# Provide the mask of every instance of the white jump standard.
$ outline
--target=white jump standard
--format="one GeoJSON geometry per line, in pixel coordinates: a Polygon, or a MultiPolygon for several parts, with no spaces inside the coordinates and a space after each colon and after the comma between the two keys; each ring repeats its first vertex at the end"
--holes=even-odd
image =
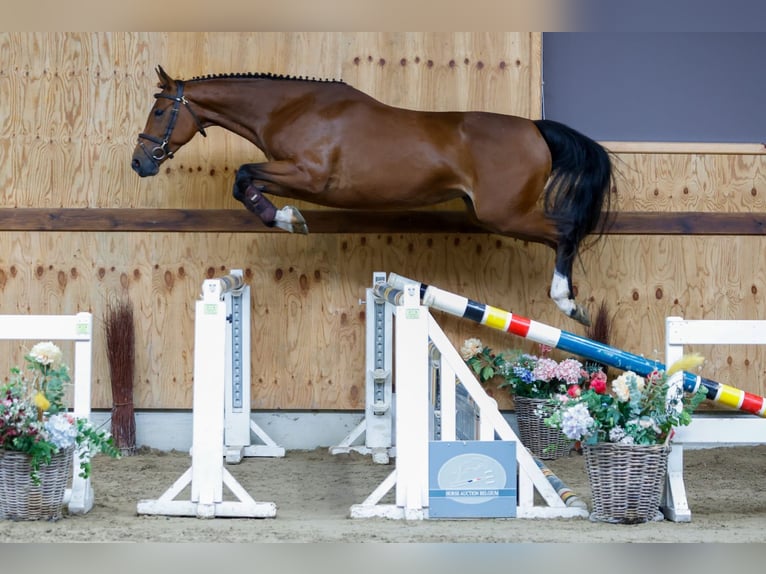
{"type": "Polygon", "coordinates": [[[352,518],[380,517],[398,519],[421,519],[429,517],[429,445],[433,432],[430,423],[433,414],[429,394],[432,384],[429,380],[432,355],[429,351],[429,344],[439,350],[439,394],[441,398],[439,441],[455,441],[457,408],[455,396],[457,383],[463,385],[479,410],[478,427],[478,441],[494,441],[496,434],[501,440],[517,442],[516,457],[518,472],[517,518],[587,517],[589,512],[581,500],[579,505],[571,496],[567,503],[522,444],[497,407],[496,401],[487,395],[459,354],[430,314],[427,307],[421,306],[417,288],[412,285],[404,286],[404,291],[392,290],[385,294],[377,290],[376,295],[394,304],[395,380],[397,385],[395,419],[396,468],[363,502],[352,506],[349,513],[352,518]],[[395,504],[381,504],[383,499],[395,486],[395,504]],[[535,491],[546,505],[535,506],[535,491]]]}
{"type": "MultiPolygon", "coordinates": [[[[204,281],[202,287],[202,298],[195,304],[195,330],[192,459],[191,467],[158,499],[138,501],[136,513],[178,516],[195,516],[200,518],[233,517],[267,518],[276,516],[276,505],[272,502],[256,502],[236,480],[224,466],[224,440],[226,389],[227,358],[231,358],[227,343],[230,330],[225,295],[243,287],[243,277],[240,273],[204,281]],[[190,500],[175,500],[189,484],[191,493],[190,500]],[[223,485],[225,485],[238,500],[223,500],[223,485]]],[[[249,378],[243,384],[249,385],[249,378]]]]}
{"type": "MultiPolygon", "coordinates": [[[[669,378],[669,382],[687,392],[695,392],[701,385],[706,391],[707,399],[721,405],[756,417],[714,417],[696,416],[689,427],[677,429],[668,463],[668,473],[662,507],[665,516],[674,521],[689,521],[691,516],[687,505],[683,481],[682,444],[761,444],[766,443],[766,398],[683,370],[669,378]]],[[[491,328],[503,331],[624,370],[631,370],[644,377],[655,370],[665,370],[665,364],[606,345],[462,296],[391,273],[387,282],[380,288],[401,289],[406,286],[416,289],[424,305],[460,317],[466,318],[491,328]]],[[[719,321],[711,320],[687,321],[677,317],[668,317],[666,321],[666,364],[670,364],[681,357],[684,345],[741,344],[766,344],[766,320],[719,321]]]]}

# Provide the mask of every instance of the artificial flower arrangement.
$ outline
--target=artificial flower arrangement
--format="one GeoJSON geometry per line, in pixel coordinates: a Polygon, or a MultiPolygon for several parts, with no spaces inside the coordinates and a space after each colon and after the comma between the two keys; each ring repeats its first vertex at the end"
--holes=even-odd
{"type": "Polygon", "coordinates": [[[109,432],[96,429],[87,418],[76,417],[65,408],[64,401],[66,387],[71,381],[68,367],[62,360],[62,351],[53,342],[42,342],[35,344],[25,358],[28,374],[17,367],[12,368],[9,382],[0,385],[0,449],[27,453],[30,457],[31,477],[34,484],[39,484],[40,466],[50,464],[52,455],[71,447],[75,447],[75,456],[79,455],[81,477],[86,478],[91,474],[91,458],[100,452],[116,458],[121,455],[109,432]]]}
{"type": "Polygon", "coordinates": [[[460,350],[461,357],[473,371],[482,383],[489,381],[496,375],[502,374],[505,368],[506,360],[503,353],[496,353],[490,348],[484,345],[480,339],[476,338],[470,338],[465,340],[463,345],[460,350]]]}
{"type": "Polygon", "coordinates": [[[568,393],[556,395],[539,410],[547,426],[559,429],[570,439],[588,444],[603,442],[623,444],[650,445],[666,444],[672,436],[674,427],[689,425],[693,412],[706,397],[706,391],[702,386],[696,393],[686,394],[680,386],[671,386],[669,379],[675,373],[697,367],[704,360],[698,355],[687,355],[673,365],[665,372],[655,370],[644,378],[631,371],[625,371],[611,382],[611,392],[607,392],[606,380],[600,377],[576,388],[572,387],[568,393]]]}
{"type": "Polygon", "coordinates": [[[519,350],[512,350],[497,352],[482,344],[480,339],[472,338],[466,340],[461,348],[461,356],[483,383],[497,375],[503,379],[498,386],[507,389],[512,396],[539,399],[547,399],[557,394],[572,394],[579,391],[582,385],[606,386],[606,375],[599,367],[590,365],[586,368],[580,361],[572,357],[557,361],[549,356],[553,348],[541,344],[539,355],[524,353],[519,350]]]}

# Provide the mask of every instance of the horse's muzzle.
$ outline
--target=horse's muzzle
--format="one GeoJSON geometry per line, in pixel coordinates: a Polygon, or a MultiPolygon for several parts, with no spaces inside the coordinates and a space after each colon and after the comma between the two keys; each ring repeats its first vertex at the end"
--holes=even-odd
{"type": "Polygon", "coordinates": [[[157,174],[159,170],[159,166],[157,162],[153,161],[147,157],[139,157],[138,155],[134,155],[131,164],[132,169],[140,176],[143,177],[152,176],[157,174]]]}

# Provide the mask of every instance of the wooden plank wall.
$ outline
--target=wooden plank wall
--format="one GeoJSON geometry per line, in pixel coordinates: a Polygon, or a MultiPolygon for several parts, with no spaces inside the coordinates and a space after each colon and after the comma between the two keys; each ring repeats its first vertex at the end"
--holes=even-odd
{"type": "MultiPolygon", "coordinates": [[[[326,234],[302,237],[279,233],[66,232],[0,231],[0,313],[94,313],[99,336],[106,302],[128,296],[137,308],[137,409],[191,408],[194,304],[203,279],[243,268],[253,293],[253,406],[259,409],[363,409],[364,400],[364,293],[374,270],[393,271],[582,334],[582,328],[561,316],[546,296],[554,253],[540,246],[484,234],[412,233],[326,234]]],[[[234,171],[241,163],[258,161],[261,152],[224,130],[210,129],[208,138],[194,138],[155,178],[139,179],[128,165],[136,137],[154,100],[157,63],[179,79],[201,74],[248,71],[339,78],[390,104],[420,109],[481,109],[539,118],[540,35],[519,33],[4,33],[0,35],[0,193],[5,207],[241,209],[230,193],[234,171]]],[[[595,304],[605,298],[614,314],[614,345],[661,359],[664,315],[677,314],[693,318],[764,318],[763,237],[609,236],[585,253],[574,278],[581,296],[595,304]]],[[[763,155],[619,153],[619,210],[737,212],[764,211],[765,175],[763,155]]],[[[763,355],[758,349],[707,349],[706,375],[763,395],[763,355]]],[[[457,346],[465,337],[478,336],[496,348],[531,345],[444,315],[440,321],[457,346]]],[[[112,406],[103,337],[96,339],[94,404],[98,409],[112,406]]],[[[19,363],[20,346],[2,347],[0,365],[19,363]]],[[[502,408],[512,405],[503,392],[496,392],[502,408]]]]}
{"type": "MultiPolygon", "coordinates": [[[[597,300],[606,299],[615,314],[615,341],[633,352],[661,358],[664,352],[664,316],[676,315],[691,319],[763,319],[766,315],[766,270],[762,262],[766,239],[763,235],[741,236],[662,236],[609,236],[602,246],[583,257],[589,272],[579,283],[579,288],[597,300]]],[[[759,154],[620,153],[617,157],[619,210],[653,213],[683,212],[722,213],[763,213],[766,209],[766,156],[759,154]]],[[[695,348],[707,358],[702,373],[714,379],[761,395],[765,393],[766,354],[756,346],[720,346],[695,348]]]]}

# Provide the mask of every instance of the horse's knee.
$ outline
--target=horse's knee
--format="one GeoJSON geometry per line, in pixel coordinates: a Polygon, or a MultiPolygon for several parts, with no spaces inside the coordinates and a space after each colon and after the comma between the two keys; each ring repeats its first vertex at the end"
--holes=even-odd
{"type": "Polygon", "coordinates": [[[235,175],[235,180],[233,188],[233,196],[242,203],[247,197],[246,193],[252,179],[242,165],[237,171],[235,175]]]}
{"type": "Polygon", "coordinates": [[[256,164],[242,164],[237,170],[235,174],[235,181],[233,189],[234,197],[240,201],[248,199],[248,194],[251,193],[250,187],[254,187],[259,191],[263,191],[265,186],[254,184],[260,179],[256,164]]]}

